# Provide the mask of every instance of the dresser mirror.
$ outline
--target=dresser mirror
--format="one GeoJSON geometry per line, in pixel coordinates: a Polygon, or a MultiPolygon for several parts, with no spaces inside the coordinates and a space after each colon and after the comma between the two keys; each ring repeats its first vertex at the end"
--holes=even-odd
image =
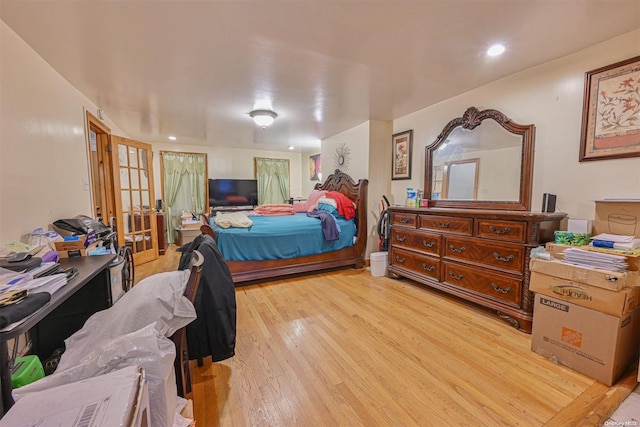
{"type": "Polygon", "coordinates": [[[454,119],[447,124],[434,143],[425,148],[425,170],[424,197],[429,200],[429,206],[438,207],[489,209],[526,211],[530,210],[534,149],[534,125],[520,125],[513,122],[499,111],[490,109],[481,111],[474,107],[469,107],[462,116],[454,119]]]}

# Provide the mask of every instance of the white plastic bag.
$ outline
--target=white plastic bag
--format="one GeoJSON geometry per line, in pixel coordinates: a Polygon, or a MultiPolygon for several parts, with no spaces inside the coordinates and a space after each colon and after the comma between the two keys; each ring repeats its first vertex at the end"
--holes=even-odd
{"type": "Polygon", "coordinates": [[[111,372],[129,366],[138,366],[144,369],[149,388],[149,407],[152,426],[165,427],[171,427],[174,421],[177,393],[174,368],[175,352],[175,347],[172,341],[165,337],[156,330],[156,326],[152,323],[137,331],[105,341],[97,345],[91,356],[83,359],[73,359],[64,353],[61,359],[61,364],[55,373],[40,380],[13,391],[14,399],[18,400],[31,392],[43,390],[111,372]],[[59,369],[63,362],[67,369],[59,369]]]}

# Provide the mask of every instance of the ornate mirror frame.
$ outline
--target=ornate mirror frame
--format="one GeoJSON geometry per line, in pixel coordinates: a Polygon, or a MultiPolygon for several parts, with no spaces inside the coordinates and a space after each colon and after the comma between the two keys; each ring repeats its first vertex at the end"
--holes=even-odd
{"type": "Polygon", "coordinates": [[[534,143],[535,125],[522,125],[515,123],[499,111],[492,109],[480,111],[475,107],[469,107],[461,117],[455,118],[446,125],[433,144],[426,147],[425,152],[424,198],[429,200],[429,207],[485,209],[502,210],[529,211],[531,206],[534,152],[534,143]],[[510,133],[521,136],[522,141],[519,201],[455,200],[433,200],[432,194],[433,158],[434,153],[449,136],[453,130],[459,127],[468,130],[472,130],[481,125],[484,120],[493,120],[510,133]]]}

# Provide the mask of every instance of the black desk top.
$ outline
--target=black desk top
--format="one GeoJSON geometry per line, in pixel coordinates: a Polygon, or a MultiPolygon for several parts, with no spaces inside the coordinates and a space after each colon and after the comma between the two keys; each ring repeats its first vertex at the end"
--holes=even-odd
{"type": "Polygon", "coordinates": [[[63,287],[54,293],[48,303],[21,323],[9,331],[0,332],[0,341],[7,341],[29,330],[41,320],[59,306],[79,289],[104,270],[116,257],[116,255],[111,254],[109,255],[88,256],[73,258],[61,259],[60,264],[63,269],[74,267],[78,269],[78,276],[73,279],[63,287]]]}

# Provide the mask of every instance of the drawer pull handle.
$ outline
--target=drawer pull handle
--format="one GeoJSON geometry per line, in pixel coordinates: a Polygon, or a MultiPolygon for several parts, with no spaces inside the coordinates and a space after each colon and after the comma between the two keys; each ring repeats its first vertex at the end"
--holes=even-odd
{"type": "Polygon", "coordinates": [[[496,259],[496,260],[504,262],[510,262],[514,260],[516,258],[512,255],[507,256],[509,257],[504,257],[500,256],[497,252],[494,252],[493,254],[496,259]]]}
{"type": "Polygon", "coordinates": [[[404,223],[402,224],[406,224],[410,222],[412,220],[409,218],[399,218],[399,222],[404,223]]]}
{"type": "Polygon", "coordinates": [[[439,221],[437,221],[437,226],[440,228],[449,228],[451,224],[448,221],[444,223],[442,223],[439,221]]]}
{"type": "Polygon", "coordinates": [[[453,252],[460,253],[464,252],[466,248],[464,246],[458,249],[454,245],[450,244],[449,247],[453,252]]]}
{"type": "Polygon", "coordinates": [[[511,287],[507,288],[500,288],[497,284],[493,283],[491,283],[492,288],[496,291],[503,294],[507,294],[507,293],[511,292],[512,288],[511,287]]]}
{"type": "Polygon", "coordinates": [[[396,258],[396,261],[400,263],[404,263],[406,260],[406,258],[401,258],[400,256],[396,255],[395,260],[396,258]]]}
{"type": "Polygon", "coordinates": [[[464,274],[456,275],[451,271],[449,271],[449,273],[450,277],[456,280],[461,280],[464,278],[464,274]]]}
{"type": "Polygon", "coordinates": [[[510,228],[508,227],[503,228],[502,230],[498,229],[493,226],[490,226],[489,229],[492,232],[499,235],[503,235],[508,233],[510,232],[510,228]]]}
{"type": "Polygon", "coordinates": [[[397,234],[396,239],[399,242],[404,242],[406,240],[406,236],[402,236],[398,235],[397,234]]]}
{"type": "Polygon", "coordinates": [[[424,240],[422,242],[424,246],[428,248],[432,248],[435,244],[436,243],[435,241],[431,242],[426,242],[428,241],[424,240]]]}
{"type": "Polygon", "coordinates": [[[423,269],[426,271],[431,272],[435,270],[435,266],[429,266],[425,263],[422,263],[423,269]]]}

